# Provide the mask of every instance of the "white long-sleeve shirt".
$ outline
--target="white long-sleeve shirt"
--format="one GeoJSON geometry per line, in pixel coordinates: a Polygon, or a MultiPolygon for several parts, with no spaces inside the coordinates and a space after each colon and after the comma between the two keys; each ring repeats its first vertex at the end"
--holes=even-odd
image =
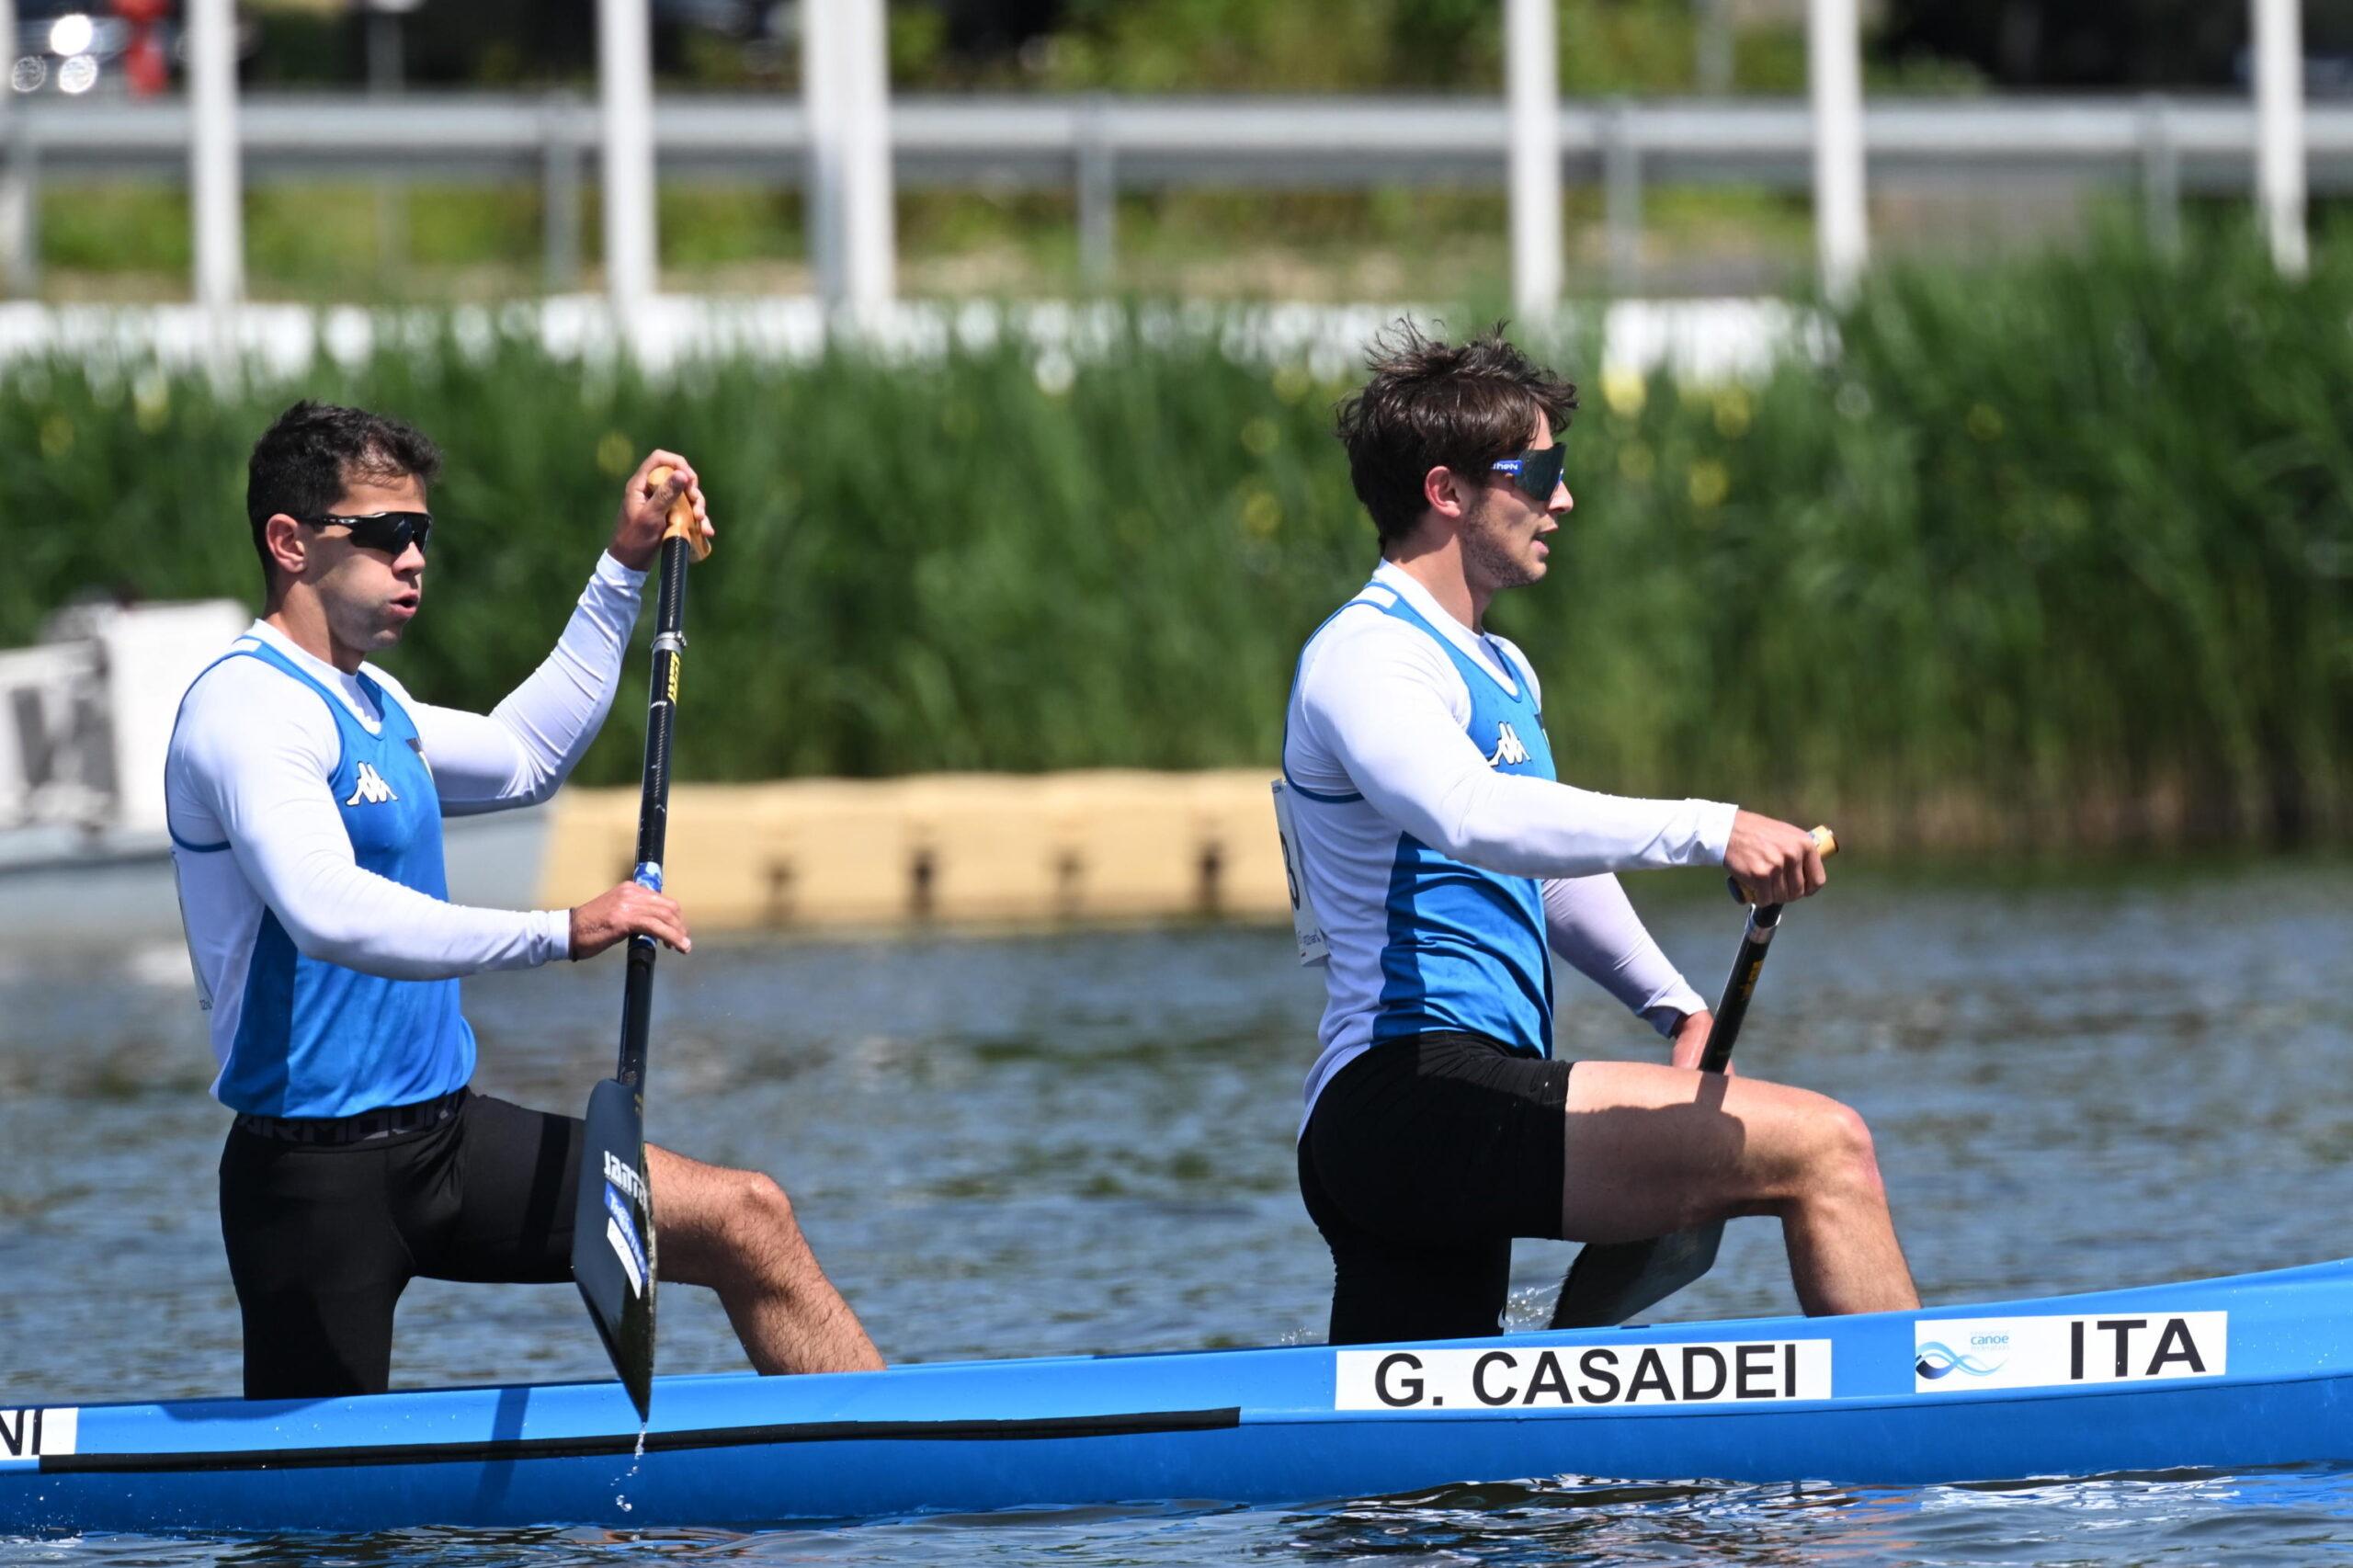
{"type": "MultiPolygon", "coordinates": [[[[306,957],[393,980],[433,980],[542,964],[569,952],[569,913],[456,906],[359,867],[329,781],[342,752],[337,723],[316,692],[258,658],[225,657],[199,676],[184,698],[166,760],[166,807],[184,918],[201,1005],[208,1006],[215,1054],[225,1065],[244,1012],[244,983],[266,908],[306,957]]],[[[446,816],[536,804],[551,796],[595,737],[616,692],[645,575],[602,556],[553,652],[488,715],[418,703],[394,677],[370,665],[361,670],[410,714],[446,816]]],[[[304,652],[277,629],[257,620],[233,646],[267,644],[317,680],[369,734],[381,733],[381,717],[358,679],[304,652]]]]}
{"type": "MultiPolygon", "coordinates": [[[[1664,1032],[1705,1005],[1649,937],[1613,873],[1624,869],[1722,864],[1736,807],[1705,801],[1655,801],[1610,796],[1506,768],[1521,738],[1473,740],[1474,710],[1521,711],[1541,706],[1534,674],[1516,646],[1456,621],[1412,575],[1384,561],[1365,590],[1326,622],[1303,651],[1288,712],[1283,771],[1299,797],[1292,819],[1308,893],[1320,915],[1330,951],[1320,1054],[1306,1086],[1308,1107],[1332,1074],[1375,1041],[1384,1009],[1397,1013],[1406,953],[1421,939],[1420,911],[1401,893],[1401,855],[1427,853],[1472,869],[1540,881],[1544,937],[1553,951],[1664,1032]],[[1465,664],[1495,687],[1474,698],[1465,664]]],[[[1549,1043],[1549,994],[1536,1012],[1549,1043]]]]}

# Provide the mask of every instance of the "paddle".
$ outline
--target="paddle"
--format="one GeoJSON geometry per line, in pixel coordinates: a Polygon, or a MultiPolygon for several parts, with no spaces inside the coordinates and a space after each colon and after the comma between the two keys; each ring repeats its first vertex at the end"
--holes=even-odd
{"type": "MultiPolygon", "coordinates": [[[[1632,1243],[1587,1244],[1581,1249],[1565,1277],[1548,1326],[1552,1329],[1611,1326],[1625,1322],[1699,1278],[1713,1266],[1724,1224],[1720,1221],[1632,1243]]],[[[1734,899],[1751,904],[1743,940],[1716,1011],[1699,1070],[1721,1074],[1727,1064],[1783,908],[1780,904],[1755,904],[1735,879],[1727,879],[1734,899]]],[[[1836,839],[1827,827],[1813,831],[1820,853],[1826,858],[1836,852],[1836,839]]]]}
{"type": "MultiPolygon", "coordinates": [[[[597,1084],[587,1104],[572,1256],[575,1282],[642,1422],[649,1418],[654,1338],[655,1241],[643,1142],[643,1093],[654,974],[659,943],[639,934],[629,938],[621,1035],[616,1075],[597,1084]]],[[[679,687],[685,580],[688,560],[707,557],[710,548],[684,494],[672,502],[660,551],[656,619],[634,880],[657,892],[662,887],[673,724],[679,687]]],[[[660,466],[649,476],[657,487],[668,482],[672,470],[660,466]]]]}

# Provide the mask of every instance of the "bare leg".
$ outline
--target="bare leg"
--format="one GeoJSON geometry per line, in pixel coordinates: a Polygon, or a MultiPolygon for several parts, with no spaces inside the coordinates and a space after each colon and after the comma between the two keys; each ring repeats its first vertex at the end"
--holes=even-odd
{"type": "Polygon", "coordinates": [[[881,1369],[885,1364],[852,1310],[824,1273],[801,1230],[785,1192],[766,1175],[704,1164],[649,1144],[646,1153],[658,1233],[657,1267],[661,1278],[715,1290],[751,1361],[762,1374],[881,1369]]]}
{"type": "Polygon", "coordinates": [[[1919,1301],[1896,1238],[1870,1132],[1853,1109],[1816,1093],[1755,1080],[1641,1063],[1580,1061],[1570,1077],[1563,1229],[1571,1240],[1608,1242],[1638,1240],[1741,1214],[1780,1217],[1798,1297],[1809,1315],[1910,1309],[1919,1301]]]}

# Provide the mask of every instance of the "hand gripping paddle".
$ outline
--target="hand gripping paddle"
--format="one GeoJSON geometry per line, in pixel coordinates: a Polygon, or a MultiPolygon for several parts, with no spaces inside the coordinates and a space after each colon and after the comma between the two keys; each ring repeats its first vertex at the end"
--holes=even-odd
{"type": "MultiPolygon", "coordinates": [[[[642,1422],[649,1418],[654,1344],[655,1237],[643,1142],[643,1092],[654,975],[659,943],[639,934],[628,941],[622,1027],[616,1075],[595,1085],[586,1108],[572,1256],[574,1280],[642,1422]]],[[[679,687],[685,580],[688,561],[705,558],[710,548],[683,494],[671,505],[660,550],[658,600],[634,880],[653,891],[662,887],[673,726],[679,687]]],[[[650,475],[656,487],[667,483],[672,471],[664,466],[650,475]]]]}
{"type": "MultiPolygon", "coordinates": [[[[1724,1225],[1719,1221],[1659,1237],[1629,1243],[1587,1244],[1580,1250],[1565,1278],[1548,1326],[1553,1330],[1615,1325],[1626,1322],[1699,1278],[1713,1266],[1724,1225]]],[[[1751,904],[1743,941],[1716,1011],[1699,1070],[1721,1074],[1727,1063],[1783,908],[1780,904],[1755,904],[1735,879],[1728,879],[1734,898],[1751,904]]],[[[1827,827],[1813,831],[1819,852],[1826,858],[1836,852],[1836,839],[1827,827]]]]}

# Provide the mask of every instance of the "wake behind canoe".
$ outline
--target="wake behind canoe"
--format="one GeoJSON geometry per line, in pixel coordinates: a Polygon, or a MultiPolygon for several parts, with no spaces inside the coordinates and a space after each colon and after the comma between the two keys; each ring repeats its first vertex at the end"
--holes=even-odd
{"type": "Polygon", "coordinates": [[[423,1525],[493,1528],[530,1524],[730,1525],[1177,1499],[1255,1504],[1385,1494],[1458,1482],[1557,1476],[1911,1483],[2188,1468],[2221,1470],[2353,1459],[2353,1260],[2283,1271],[2092,1294],[1835,1319],[1777,1318],[1358,1348],[1311,1346],[914,1366],[879,1373],[764,1380],[745,1375],[661,1379],[642,1449],[627,1395],[613,1382],[452,1389],[313,1402],[199,1401],[0,1410],[0,1529],[9,1533],[360,1531],[423,1525]]]}

